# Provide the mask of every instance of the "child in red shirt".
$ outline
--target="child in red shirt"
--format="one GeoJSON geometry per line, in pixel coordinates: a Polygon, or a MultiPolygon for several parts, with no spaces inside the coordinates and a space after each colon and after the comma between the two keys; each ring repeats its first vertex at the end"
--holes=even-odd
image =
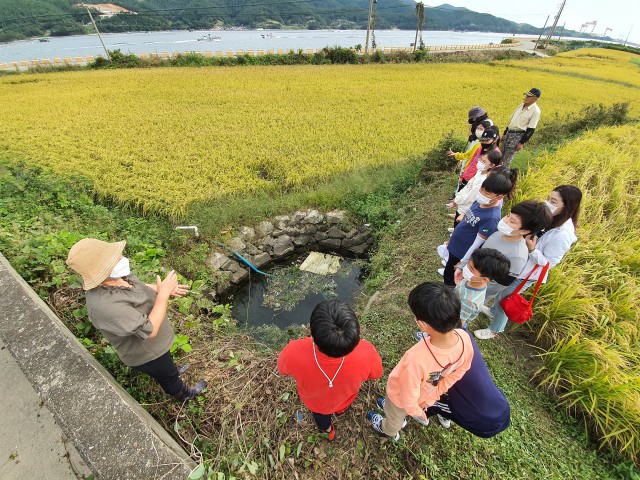
{"type": "Polygon", "coordinates": [[[383,372],[381,359],[375,348],[365,340],[360,340],[359,322],[353,310],[345,303],[335,300],[320,302],[312,312],[310,320],[311,337],[291,341],[280,353],[277,364],[278,370],[282,375],[289,375],[295,379],[299,396],[302,401],[311,411],[319,429],[329,434],[329,440],[335,439],[335,430],[331,415],[343,413],[356,398],[362,382],[380,378],[383,372]]]}

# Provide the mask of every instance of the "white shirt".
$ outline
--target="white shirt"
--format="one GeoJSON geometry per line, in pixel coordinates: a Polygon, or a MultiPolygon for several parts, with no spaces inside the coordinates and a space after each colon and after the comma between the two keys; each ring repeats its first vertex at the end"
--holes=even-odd
{"type": "Polygon", "coordinates": [[[465,214],[476,199],[476,197],[482,184],[487,177],[487,171],[478,171],[460,191],[455,195],[454,200],[457,206],[456,209],[458,213],[465,214]]]}
{"type": "Polygon", "coordinates": [[[536,102],[526,107],[523,102],[513,113],[508,126],[508,130],[513,130],[524,131],[528,128],[536,128],[541,116],[541,110],[536,102]]]}
{"type": "MultiPolygon", "coordinates": [[[[527,274],[531,272],[535,265],[539,265],[538,269],[529,279],[535,282],[538,278],[543,266],[549,263],[551,268],[558,264],[571,247],[577,240],[572,219],[570,219],[563,224],[546,232],[538,241],[533,252],[529,252],[529,257],[527,263],[519,276],[520,280],[526,278],[527,274]]],[[[546,282],[546,276],[543,282],[546,282]]]]}

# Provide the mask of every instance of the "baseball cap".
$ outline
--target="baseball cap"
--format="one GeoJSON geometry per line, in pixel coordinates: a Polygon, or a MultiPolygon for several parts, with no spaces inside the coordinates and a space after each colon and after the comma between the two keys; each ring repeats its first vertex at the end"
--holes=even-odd
{"type": "Polygon", "coordinates": [[[541,94],[541,91],[537,88],[532,88],[527,92],[524,94],[527,96],[534,96],[538,98],[540,98],[541,94]]]}

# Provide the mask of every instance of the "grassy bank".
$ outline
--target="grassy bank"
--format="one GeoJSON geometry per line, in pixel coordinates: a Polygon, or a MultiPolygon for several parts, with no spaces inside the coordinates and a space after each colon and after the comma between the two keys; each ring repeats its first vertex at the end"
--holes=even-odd
{"type": "MultiPolygon", "coordinates": [[[[528,380],[535,366],[531,350],[524,341],[505,338],[495,342],[481,343],[481,349],[498,386],[503,390],[511,405],[512,423],[510,428],[493,439],[479,439],[458,428],[446,432],[436,424],[423,429],[411,423],[403,442],[382,446],[397,472],[388,478],[465,478],[484,479],[507,478],[519,479],[532,478],[619,478],[615,468],[590,446],[585,435],[572,419],[555,410],[554,403],[528,380]]],[[[396,230],[385,237],[379,252],[374,256],[371,282],[380,293],[363,321],[366,326],[366,337],[378,346],[388,372],[413,341],[414,322],[406,303],[406,298],[411,287],[425,280],[441,281],[436,269],[440,266],[435,247],[447,238],[446,228],[450,222],[443,207],[453,186],[450,175],[444,175],[433,183],[418,185],[402,203],[403,220],[396,230]]],[[[374,393],[383,394],[383,382],[374,393]]],[[[373,396],[367,400],[369,406],[373,405],[373,396]]]]}

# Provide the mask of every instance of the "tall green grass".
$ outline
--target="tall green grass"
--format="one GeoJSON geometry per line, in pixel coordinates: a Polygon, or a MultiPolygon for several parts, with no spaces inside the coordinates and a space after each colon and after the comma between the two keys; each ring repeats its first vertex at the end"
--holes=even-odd
{"type": "Polygon", "coordinates": [[[586,429],[597,437],[601,446],[638,464],[640,451],[640,193],[640,161],[639,124],[598,129],[539,159],[521,184],[520,198],[544,198],[553,187],[562,184],[574,184],[581,188],[584,194],[578,231],[578,241],[560,264],[554,268],[537,301],[532,325],[537,331],[537,339],[547,352],[542,354],[543,365],[536,374],[541,384],[556,392],[562,405],[583,421],[586,429]]]}

